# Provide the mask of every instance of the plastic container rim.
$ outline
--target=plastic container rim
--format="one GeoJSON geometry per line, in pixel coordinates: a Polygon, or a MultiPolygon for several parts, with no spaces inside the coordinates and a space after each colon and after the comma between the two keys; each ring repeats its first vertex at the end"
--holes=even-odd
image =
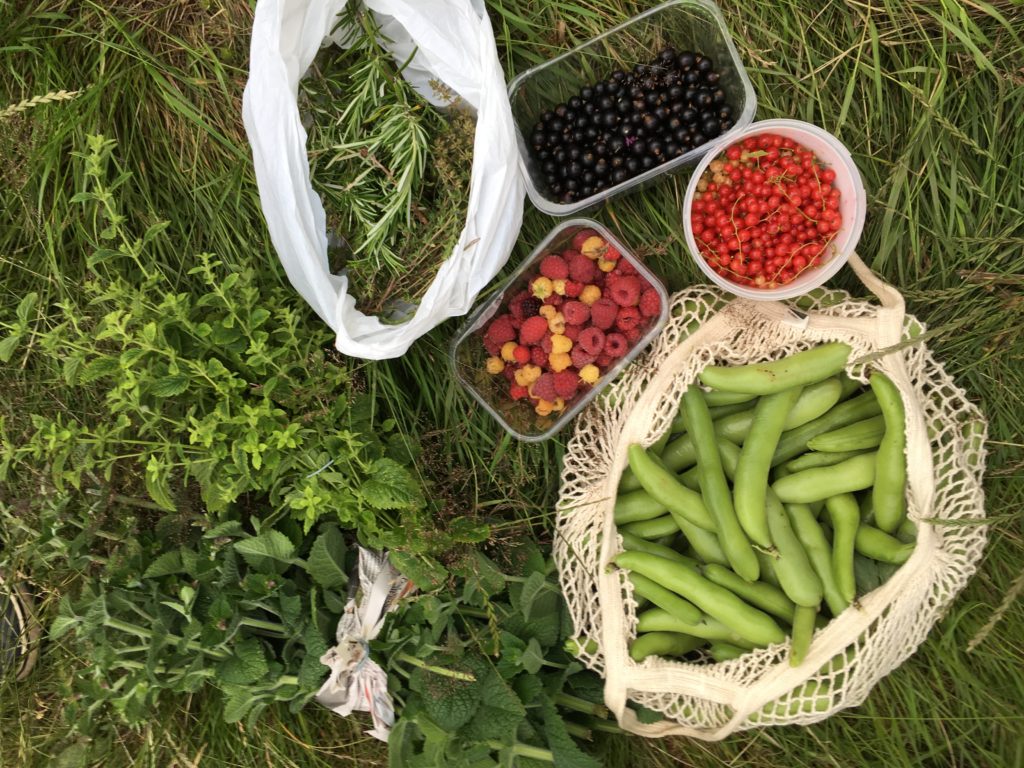
{"type": "Polygon", "coordinates": [[[657,166],[589,197],[569,204],[558,203],[545,197],[536,186],[528,169],[526,142],[517,120],[513,117],[517,140],[520,170],[525,180],[528,196],[536,208],[552,216],[567,216],[601,204],[611,197],[624,193],[657,177],[690,164],[735,138],[737,133],[750,125],[756,111],[757,97],[718,5],[710,0],[670,0],[634,16],[622,23],[541,64],[535,66],[519,74],[510,82],[507,90],[510,103],[523,82],[532,75],[565,59],[645,18],[675,6],[691,6],[708,12],[717,26],[737,72],[744,95],[744,108],[729,131],[662,165],[657,166]]]}
{"type": "Polygon", "coordinates": [[[581,217],[576,217],[558,222],[522,263],[496,290],[494,295],[471,313],[453,338],[449,348],[449,364],[455,377],[463,387],[512,436],[521,441],[531,443],[544,441],[555,435],[628,366],[659,334],[668,321],[668,292],[661,280],[600,222],[581,217]],[[481,318],[499,306],[509,288],[565,230],[572,227],[591,228],[619,251],[623,258],[628,258],[639,274],[657,291],[661,304],[661,311],[648,330],[626,354],[602,375],[598,382],[576,403],[559,416],[546,431],[535,434],[525,434],[518,431],[504,419],[461,372],[457,357],[457,349],[476,331],[481,318]]]}
{"type": "Polygon", "coordinates": [[[825,142],[835,153],[843,167],[837,168],[830,164],[837,173],[844,173],[849,180],[856,196],[853,222],[846,232],[843,248],[824,265],[805,275],[816,278],[802,283],[798,280],[776,289],[754,289],[735,284],[712,270],[700,255],[692,229],[690,215],[697,184],[710,163],[720,156],[721,149],[704,157],[696,167],[687,187],[682,212],[684,235],[690,255],[700,270],[717,285],[740,297],[763,301],[794,298],[821,286],[835,275],[848,260],[850,254],[854,252],[861,236],[866,216],[866,193],[861,175],[847,147],[835,136],[814,124],[786,118],[755,121],[730,138],[730,143],[771,131],[784,130],[813,136],[825,142]]]}

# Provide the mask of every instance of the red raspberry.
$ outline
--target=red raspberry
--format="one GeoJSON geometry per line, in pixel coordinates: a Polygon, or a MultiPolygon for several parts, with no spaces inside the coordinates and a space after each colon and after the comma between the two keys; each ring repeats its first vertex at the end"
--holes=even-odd
{"type": "Polygon", "coordinates": [[[638,304],[643,286],[639,278],[632,276],[620,277],[611,284],[608,290],[608,294],[613,301],[620,306],[624,307],[631,306],[638,304]]]}
{"type": "Polygon", "coordinates": [[[497,317],[491,322],[486,332],[486,336],[491,340],[497,343],[502,344],[508,341],[515,339],[516,333],[512,323],[512,319],[510,315],[505,314],[497,317]]]}
{"type": "Polygon", "coordinates": [[[540,340],[539,346],[546,354],[550,354],[552,351],[552,343],[551,338],[552,334],[549,332],[540,340]]]}
{"type": "Polygon", "coordinates": [[[547,304],[555,306],[559,306],[563,303],[564,297],[557,294],[553,294],[544,300],[544,304],[547,304]]]}
{"type": "Polygon", "coordinates": [[[593,228],[585,228],[576,233],[572,240],[572,248],[579,251],[585,241],[591,237],[598,236],[598,234],[593,228]]]}
{"type": "Polygon", "coordinates": [[[514,384],[510,388],[510,395],[513,400],[519,400],[528,397],[528,391],[527,387],[514,384]]]}
{"type": "Polygon", "coordinates": [[[484,346],[489,355],[494,356],[499,356],[502,345],[502,343],[496,342],[485,336],[483,339],[484,346]]]}
{"type": "Polygon", "coordinates": [[[568,262],[569,274],[572,280],[585,284],[592,283],[601,272],[593,261],[577,251],[567,251],[566,255],[568,262]]]}
{"type": "Polygon", "coordinates": [[[506,365],[503,370],[502,374],[510,384],[514,382],[514,376],[516,368],[511,365],[506,365]]]}
{"type": "Polygon", "coordinates": [[[512,297],[507,304],[512,316],[521,320],[528,316],[524,311],[525,306],[523,302],[531,297],[527,291],[521,291],[512,297]]]}
{"type": "Polygon", "coordinates": [[[604,353],[613,358],[619,358],[623,356],[628,349],[628,342],[625,336],[619,333],[609,333],[606,337],[604,348],[604,353]]]}
{"type": "Polygon", "coordinates": [[[535,346],[531,348],[531,362],[536,365],[542,368],[546,368],[548,364],[548,354],[544,352],[541,346],[535,346]]]}
{"type": "Polygon", "coordinates": [[[608,242],[603,257],[607,261],[619,261],[621,254],[612,243],[608,242]]]}
{"type": "Polygon", "coordinates": [[[614,325],[618,311],[618,307],[614,301],[608,298],[602,297],[595,302],[591,307],[591,320],[593,325],[603,330],[607,330],[614,325]]]}
{"type": "Polygon", "coordinates": [[[660,297],[655,289],[649,288],[642,292],[639,304],[639,309],[642,315],[646,317],[654,317],[660,314],[661,308],[660,297]]]}
{"type": "Polygon", "coordinates": [[[590,309],[587,305],[579,301],[567,301],[561,309],[567,323],[573,325],[579,325],[584,323],[589,319],[591,314],[590,309]]]}
{"type": "Polygon", "coordinates": [[[531,353],[529,348],[519,344],[514,350],[513,354],[515,361],[521,365],[530,362],[531,358],[531,353]]]}
{"type": "Polygon", "coordinates": [[[542,304],[540,300],[528,294],[526,294],[519,303],[520,313],[524,320],[530,317],[537,315],[542,304]]]}
{"type": "Polygon", "coordinates": [[[539,270],[542,275],[553,280],[560,279],[566,279],[569,275],[569,268],[565,261],[561,256],[552,254],[544,258],[541,262],[539,270]]]}
{"type": "Polygon", "coordinates": [[[572,398],[576,393],[579,383],[579,378],[576,372],[571,369],[567,369],[555,374],[554,375],[554,385],[557,396],[561,397],[565,400],[572,398]]]}
{"type": "Polygon", "coordinates": [[[512,327],[516,330],[518,336],[518,330],[521,328],[523,321],[522,319],[514,315],[510,315],[512,327]]]}
{"type": "Polygon", "coordinates": [[[527,345],[535,344],[543,338],[544,334],[548,332],[548,323],[547,319],[541,316],[533,316],[524,321],[519,333],[519,340],[520,344],[527,345]]]}
{"type": "Polygon", "coordinates": [[[532,386],[532,392],[534,396],[550,402],[554,402],[558,396],[555,384],[555,375],[551,373],[543,373],[532,386]]]}
{"type": "Polygon", "coordinates": [[[640,323],[642,318],[639,308],[635,306],[624,306],[619,309],[616,321],[616,326],[622,331],[626,331],[637,327],[640,323]]]}
{"type": "Polygon", "coordinates": [[[596,355],[600,354],[604,348],[605,340],[605,334],[600,328],[594,327],[589,327],[580,332],[578,343],[579,347],[589,354],[596,355]]]}
{"type": "Polygon", "coordinates": [[[565,296],[570,299],[578,297],[582,291],[584,284],[580,282],[571,280],[566,280],[565,296]]]}
{"type": "Polygon", "coordinates": [[[571,359],[574,367],[578,369],[582,368],[586,365],[594,362],[597,356],[588,352],[579,345],[573,347],[570,353],[571,359]]]}
{"type": "Polygon", "coordinates": [[[639,327],[635,327],[624,331],[624,334],[630,346],[632,346],[639,342],[639,341],[643,335],[643,330],[639,327]]]}
{"type": "Polygon", "coordinates": [[[633,265],[628,259],[619,259],[615,269],[620,275],[627,276],[638,275],[637,271],[633,265]]]}
{"type": "Polygon", "coordinates": [[[608,355],[603,353],[598,355],[595,361],[595,365],[597,365],[603,373],[614,361],[614,359],[608,355]]]}
{"type": "Polygon", "coordinates": [[[578,340],[580,332],[584,329],[582,325],[566,325],[564,332],[563,332],[565,336],[574,342],[578,340]]]}

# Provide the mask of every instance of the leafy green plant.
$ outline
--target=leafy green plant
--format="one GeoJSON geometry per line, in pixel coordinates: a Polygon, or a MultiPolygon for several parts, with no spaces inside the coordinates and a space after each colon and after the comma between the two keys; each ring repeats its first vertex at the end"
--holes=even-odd
{"type": "Polygon", "coordinates": [[[146,720],[166,693],[194,693],[206,684],[223,692],[226,721],[254,720],[270,702],[284,701],[296,712],[309,701],[327,674],[320,660],[344,604],[347,573],[345,540],[335,523],[323,524],[316,536],[302,536],[295,528],[291,537],[273,527],[246,534],[237,522],[181,531],[178,519],[167,516],[157,523],[153,537],[144,543],[126,538],[108,559],[101,579],[84,582],[77,596],[64,595],[49,636],[56,641],[72,632],[81,653],[92,661],[74,683],[78,694],[68,716],[85,732],[111,710],[132,725],[146,720]],[[181,542],[168,547],[167,540],[181,542]]]}
{"type": "Polygon", "coordinates": [[[455,588],[414,598],[395,615],[371,649],[388,663],[392,691],[401,714],[391,735],[389,764],[394,768],[514,765],[522,768],[543,765],[595,768],[601,764],[580,749],[574,738],[592,740],[594,731],[622,733],[606,716],[600,680],[564,649],[572,629],[565,602],[553,577],[553,565],[532,542],[514,547],[505,573],[482,552],[476,550],[451,567],[459,575],[455,588]]]}
{"type": "MultiPolygon", "coordinates": [[[[13,466],[21,473],[45,474],[59,493],[112,484],[136,494],[141,489],[157,507],[168,511],[193,507],[197,495],[207,511],[226,516],[235,507],[266,503],[277,517],[290,514],[308,530],[324,514],[358,531],[361,540],[371,546],[402,546],[409,534],[428,525],[430,512],[420,481],[410,470],[418,449],[380,410],[372,393],[361,392],[360,374],[329,350],[329,330],[309,322],[291,288],[267,282],[253,267],[234,267],[205,252],[185,275],[175,274],[148,258],[148,245],[167,235],[168,222],[155,222],[136,238],[117,202],[117,192],[130,178],[112,160],[113,142],[95,135],[83,156],[85,187],[73,198],[93,221],[94,247],[86,262],[90,272],[78,295],[41,307],[36,293],[27,293],[11,316],[0,323],[7,333],[0,341],[0,360],[47,369],[56,387],[95,392],[94,408],[86,412],[33,413],[27,439],[4,435],[0,457],[0,481],[7,479],[13,466]]],[[[443,536],[431,541],[436,554],[452,543],[443,536]]]]}

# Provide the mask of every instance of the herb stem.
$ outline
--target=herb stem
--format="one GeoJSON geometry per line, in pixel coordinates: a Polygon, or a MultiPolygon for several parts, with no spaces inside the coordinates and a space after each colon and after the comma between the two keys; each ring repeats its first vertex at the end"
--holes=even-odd
{"type": "Polygon", "coordinates": [[[248,627],[254,629],[260,629],[266,631],[275,633],[279,635],[283,638],[287,638],[288,634],[283,624],[248,617],[244,617],[239,620],[239,625],[248,627]]]}
{"type": "MultiPolygon", "coordinates": [[[[553,753],[549,750],[517,742],[510,747],[514,756],[554,763],[554,758],[553,753]]],[[[486,742],[488,746],[495,750],[500,751],[508,746],[496,740],[490,740],[486,742]]]]}
{"type": "Polygon", "coordinates": [[[588,742],[593,740],[593,735],[590,729],[578,723],[570,721],[564,721],[564,723],[567,733],[571,736],[588,742]]]}
{"type": "Polygon", "coordinates": [[[586,724],[591,730],[620,735],[625,733],[615,722],[598,717],[599,718],[588,718],[586,724]]]}
{"type": "Polygon", "coordinates": [[[563,692],[557,694],[554,699],[555,703],[563,707],[583,713],[593,715],[599,718],[606,718],[609,714],[607,707],[602,704],[596,703],[563,692]]]}
{"type": "Polygon", "coordinates": [[[397,660],[407,663],[438,675],[444,676],[459,680],[470,682],[476,682],[475,676],[471,674],[448,669],[427,664],[426,662],[407,653],[401,653],[394,656],[397,660]]]}
{"type": "MultiPolygon", "coordinates": [[[[180,643],[184,641],[186,649],[190,651],[202,653],[219,660],[227,659],[231,655],[224,651],[205,647],[194,641],[185,641],[182,637],[170,634],[162,635],[161,639],[171,643],[180,643]]],[[[151,631],[109,616],[103,623],[106,627],[150,641],[154,640],[154,635],[151,631]]]]}

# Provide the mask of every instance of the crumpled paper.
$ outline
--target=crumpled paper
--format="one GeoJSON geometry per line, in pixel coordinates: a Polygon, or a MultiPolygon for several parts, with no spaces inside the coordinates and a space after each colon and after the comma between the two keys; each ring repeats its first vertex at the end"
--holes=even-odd
{"type": "Polygon", "coordinates": [[[395,609],[399,601],[415,589],[415,585],[397,571],[388,559],[386,553],[360,547],[357,578],[351,579],[348,600],[336,632],[337,645],[327,651],[319,660],[332,671],[314,699],[341,716],[348,716],[354,711],[368,711],[371,715],[374,726],[367,734],[387,743],[395,718],[394,707],[387,689],[387,674],[369,655],[369,642],[379,634],[388,613],[395,609]]]}

